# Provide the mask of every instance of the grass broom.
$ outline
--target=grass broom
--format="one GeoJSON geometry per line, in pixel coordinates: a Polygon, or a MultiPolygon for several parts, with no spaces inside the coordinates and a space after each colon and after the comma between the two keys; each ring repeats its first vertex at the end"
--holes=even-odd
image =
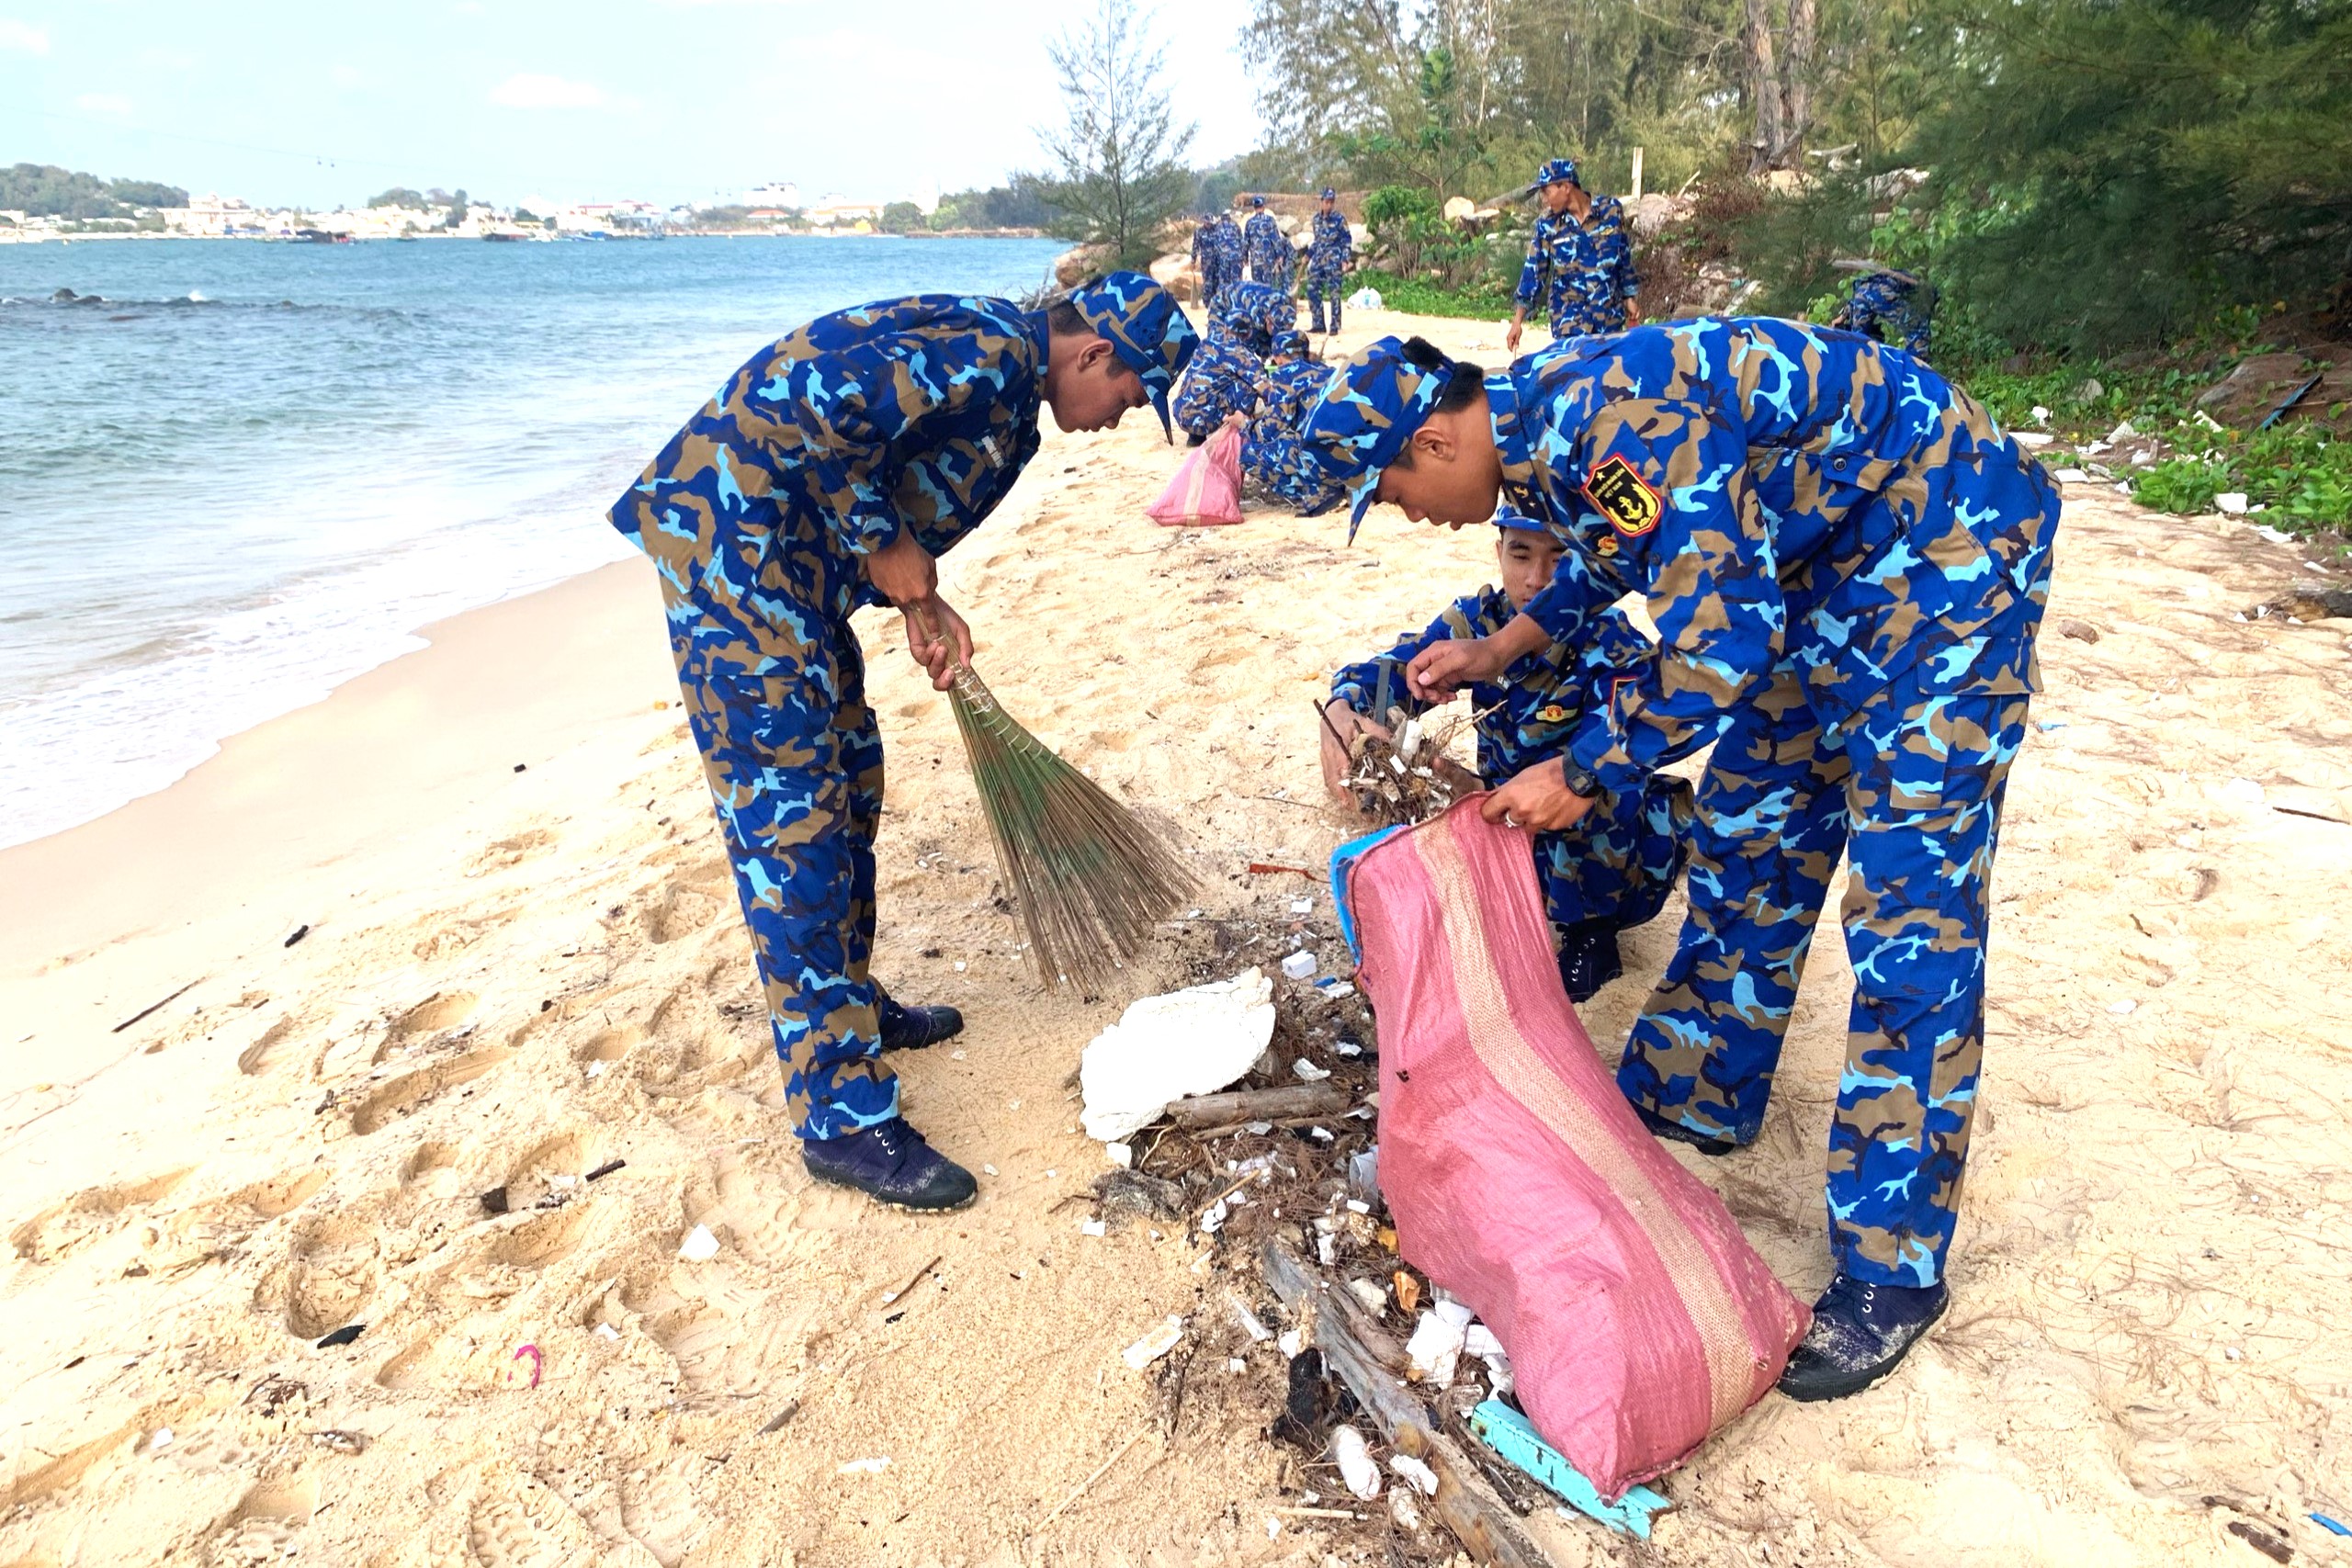
{"type": "MultiPolygon", "coordinates": [[[[955,659],[950,699],[1005,881],[1012,890],[1027,932],[1032,960],[1046,985],[1073,983],[1093,989],[1142,952],[1157,926],[1194,889],[1194,878],[1163,838],[1005,713],[987,686],[959,657],[955,659]]],[[[941,635],[926,612],[925,632],[936,641],[941,635]]]]}

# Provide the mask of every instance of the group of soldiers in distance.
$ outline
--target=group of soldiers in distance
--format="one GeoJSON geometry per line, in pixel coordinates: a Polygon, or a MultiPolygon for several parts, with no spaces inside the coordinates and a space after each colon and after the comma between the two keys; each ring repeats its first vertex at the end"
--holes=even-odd
{"type": "MultiPolygon", "coordinates": [[[[1306,336],[1341,330],[1344,280],[1354,261],[1354,240],[1334,189],[1326,187],[1301,246],[1284,232],[1262,195],[1250,196],[1246,223],[1226,209],[1200,220],[1190,248],[1205,321],[1202,344],[1172,407],[1176,422],[1194,446],[1228,423],[1241,434],[1241,469],[1256,490],[1311,516],[1335,501],[1297,445],[1298,423],[1324,380],[1323,364],[1306,336]],[[1309,326],[1298,330],[1296,302],[1302,260],[1309,326]]],[[[1541,307],[1554,339],[1615,333],[1640,323],[1639,283],[1624,206],[1617,197],[1587,191],[1576,160],[1557,157],[1542,164],[1529,188],[1543,206],[1527,247],[1504,344],[1516,355],[1529,313],[1541,307]]],[[[1855,277],[1848,299],[1829,324],[1879,339],[1924,358],[1928,345],[1934,292],[1913,274],[1870,267],[1855,277]]]]}

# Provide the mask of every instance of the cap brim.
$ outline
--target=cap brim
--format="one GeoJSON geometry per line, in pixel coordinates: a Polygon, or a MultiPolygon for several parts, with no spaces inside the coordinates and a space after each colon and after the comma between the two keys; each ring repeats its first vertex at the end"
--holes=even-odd
{"type": "Polygon", "coordinates": [[[1381,470],[1368,470],[1350,487],[1351,514],[1347,543],[1351,546],[1364,513],[1373,502],[1381,474],[1381,470]]]}

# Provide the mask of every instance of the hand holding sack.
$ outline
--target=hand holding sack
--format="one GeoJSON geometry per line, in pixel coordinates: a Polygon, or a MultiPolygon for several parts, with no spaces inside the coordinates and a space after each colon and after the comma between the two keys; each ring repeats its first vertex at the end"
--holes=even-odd
{"type": "Polygon", "coordinates": [[[1218,430],[1205,444],[1191,451],[1160,497],[1148,508],[1148,515],[1158,524],[1168,526],[1238,525],[1242,520],[1239,503],[1241,433],[1229,426],[1218,430]]]}

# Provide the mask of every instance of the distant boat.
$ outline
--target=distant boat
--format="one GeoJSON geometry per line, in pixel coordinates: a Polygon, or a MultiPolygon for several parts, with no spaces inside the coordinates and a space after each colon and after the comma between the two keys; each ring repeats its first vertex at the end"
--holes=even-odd
{"type": "Polygon", "coordinates": [[[520,231],[509,230],[490,230],[482,232],[481,238],[486,242],[500,243],[515,243],[528,240],[531,236],[520,231]]]}

